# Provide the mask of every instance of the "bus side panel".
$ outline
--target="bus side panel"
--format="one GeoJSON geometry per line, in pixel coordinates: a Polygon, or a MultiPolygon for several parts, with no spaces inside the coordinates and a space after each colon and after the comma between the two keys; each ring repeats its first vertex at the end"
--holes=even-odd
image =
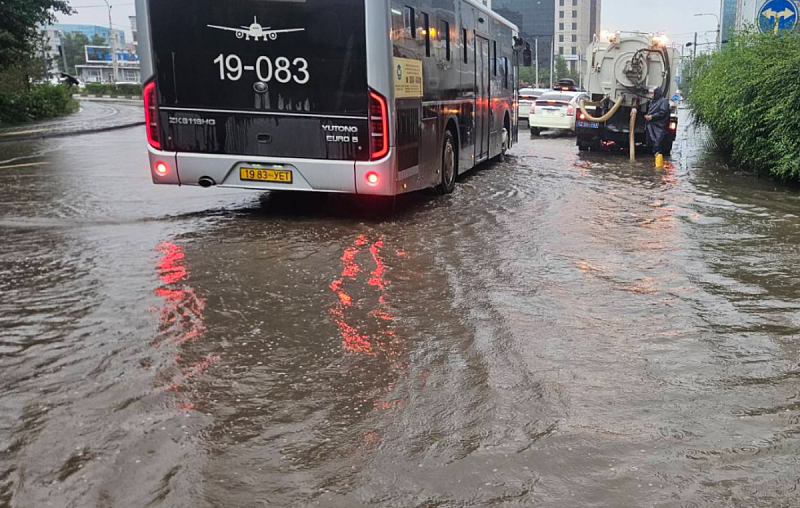
{"type": "Polygon", "coordinates": [[[466,59],[464,49],[462,45],[460,59],[461,63],[459,97],[461,101],[461,114],[460,137],[461,147],[459,155],[459,168],[462,173],[472,169],[475,164],[475,107],[476,91],[475,54],[475,29],[476,17],[474,8],[465,2],[460,1],[460,28],[462,32],[462,39],[466,31],[466,59]]]}

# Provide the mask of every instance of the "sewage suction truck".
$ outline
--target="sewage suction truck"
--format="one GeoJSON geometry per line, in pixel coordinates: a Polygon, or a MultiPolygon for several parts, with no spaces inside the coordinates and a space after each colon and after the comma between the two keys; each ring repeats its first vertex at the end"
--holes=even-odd
{"type": "MultiPolygon", "coordinates": [[[[681,56],[675,48],[668,47],[668,39],[662,35],[635,33],[604,33],[588,46],[586,53],[586,89],[591,99],[582,103],[576,122],[577,145],[581,151],[598,151],[605,148],[629,149],[632,159],[637,146],[649,148],[650,142],[646,134],[647,121],[645,117],[650,105],[649,91],[658,88],[662,97],[670,98],[677,93],[676,77],[681,56]]],[[[676,136],[678,122],[677,109],[673,106],[670,113],[669,130],[660,152],[669,156],[676,136]]]]}

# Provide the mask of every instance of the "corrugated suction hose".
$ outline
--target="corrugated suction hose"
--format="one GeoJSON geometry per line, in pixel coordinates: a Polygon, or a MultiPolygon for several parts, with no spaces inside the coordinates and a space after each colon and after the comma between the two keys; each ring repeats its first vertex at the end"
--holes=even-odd
{"type": "MultiPolygon", "coordinates": [[[[604,123],[611,119],[622,106],[624,102],[620,99],[612,108],[608,113],[599,118],[591,116],[586,109],[586,102],[582,100],[580,106],[581,111],[588,121],[600,123],[604,123]]],[[[598,106],[602,103],[590,103],[590,105],[598,106]]]]}

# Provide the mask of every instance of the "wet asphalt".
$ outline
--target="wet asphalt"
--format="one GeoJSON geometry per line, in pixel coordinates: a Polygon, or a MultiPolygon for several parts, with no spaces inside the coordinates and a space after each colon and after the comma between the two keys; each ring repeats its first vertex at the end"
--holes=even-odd
{"type": "Polygon", "coordinates": [[[668,169],[656,171],[647,157],[633,164],[620,155],[579,153],[570,137],[522,138],[507,160],[464,175],[452,197],[420,192],[388,204],[351,197],[276,194],[152,186],[141,128],[75,137],[0,144],[0,507],[418,507],[743,507],[786,508],[800,505],[800,279],[800,197],[796,188],[728,169],[705,147],[702,131],[684,126],[668,169]]]}

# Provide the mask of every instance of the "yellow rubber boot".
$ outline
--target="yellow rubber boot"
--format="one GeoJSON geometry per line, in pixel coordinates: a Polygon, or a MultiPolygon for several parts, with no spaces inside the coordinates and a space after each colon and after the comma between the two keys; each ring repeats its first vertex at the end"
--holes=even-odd
{"type": "Polygon", "coordinates": [[[664,167],[664,156],[660,153],[656,155],[655,160],[655,167],[658,169],[663,169],[664,167]]]}

